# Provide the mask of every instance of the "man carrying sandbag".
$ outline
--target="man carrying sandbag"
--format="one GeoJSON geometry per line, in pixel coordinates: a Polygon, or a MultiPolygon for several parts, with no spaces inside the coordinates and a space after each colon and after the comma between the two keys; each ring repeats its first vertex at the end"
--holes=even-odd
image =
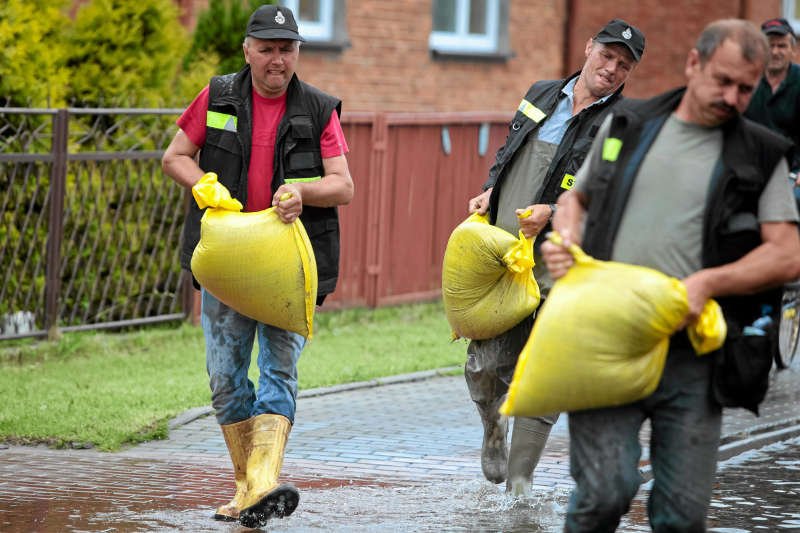
{"type": "MultiPolygon", "coordinates": [[[[338,276],[339,230],[336,206],[349,203],[354,192],[346,158],[347,146],[339,121],[341,101],[299,80],[295,73],[301,38],[292,10],[282,6],[263,5],[252,14],[247,25],[243,48],[246,66],[237,73],[214,77],[177,121],[180,129],[163,155],[163,171],[184,187],[190,188],[207,172],[215,172],[233,197],[241,201],[247,211],[260,211],[274,206],[282,222],[291,223],[300,217],[309,235],[317,263],[318,279],[318,304],[334,290],[338,276]],[[193,159],[199,150],[199,164],[193,159]]],[[[294,486],[277,484],[287,439],[295,414],[297,389],[297,361],[306,340],[301,335],[258,322],[240,314],[202,290],[202,322],[207,348],[207,365],[214,409],[233,463],[236,481],[236,494],[229,503],[218,508],[213,518],[239,521],[247,527],[262,527],[271,516],[285,517],[293,512],[300,498],[294,486]],[[259,386],[257,391],[247,377],[255,334],[259,340],[259,386]]],[[[181,264],[187,271],[198,240],[202,211],[192,203],[185,225],[181,264]]],[[[249,261],[247,257],[231,257],[232,263],[249,261]]]]}
{"type": "MultiPolygon", "coordinates": [[[[561,197],[553,228],[596,258],[646,266],[683,280],[689,301],[688,324],[698,316],[709,298],[719,300],[728,324],[728,338],[720,351],[697,357],[683,329],[672,336],[662,378],[653,394],[632,404],[569,413],[570,470],[575,482],[564,526],[566,532],[614,532],[642,481],[638,468],[640,456],[639,431],[645,419],[651,420],[650,457],[654,479],[647,508],[653,531],[705,531],[720,438],[721,416],[719,370],[729,362],[728,355],[751,346],[767,347],[763,331],[742,329],[763,314],[764,291],[800,276],[800,240],[797,229],[798,215],[787,178],[789,142],[742,117],[763,70],[769,48],[765,38],[751,22],[729,19],[708,24],[688,56],[685,68],[687,86],[644,101],[622,103],[604,123],[583,166],[576,176],[576,188],[561,197]]],[[[545,242],[541,252],[554,279],[564,275],[574,260],[566,248],[545,242]]],[[[749,353],[749,360],[764,356],[760,350],[749,353]]]]}
{"type": "MultiPolygon", "coordinates": [[[[521,228],[527,238],[537,237],[549,223],[555,211],[555,203],[560,194],[572,187],[573,176],[585,158],[598,127],[608,112],[622,97],[623,84],[641,59],[645,44],[644,35],[635,27],[620,19],[614,19],[605,25],[585,46],[586,61],[580,71],[562,80],[539,81],[531,86],[513,118],[505,144],[498,151],[482,194],[470,200],[468,209],[472,213],[490,213],[490,222],[516,235],[521,228]]],[[[484,427],[481,461],[483,473],[488,480],[498,484],[507,479],[506,489],[516,494],[526,494],[530,489],[533,472],[558,415],[539,418],[516,418],[509,452],[507,444],[507,422],[497,414],[511,381],[517,358],[530,334],[534,319],[532,315],[502,335],[486,340],[473,340],[469,345],[465,374],[471,397],[475,403],[484,427]]],[[[552,282],[538,255],[539,242],[535,242],[536,264],[533,272],[544,298],[552,282]]]]}

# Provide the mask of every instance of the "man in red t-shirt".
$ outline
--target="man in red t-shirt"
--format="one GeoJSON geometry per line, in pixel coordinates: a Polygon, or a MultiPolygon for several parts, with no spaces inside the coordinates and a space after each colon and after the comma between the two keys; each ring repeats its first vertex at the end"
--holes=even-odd
{"type": "MultiPolygon", "coordinates": [[[[274,207],[282,221],[289,224],[301,217],[314,249],[319,281],[319,302],[334,289],[338,273],[339,241],[337,206],[349,203],[354,193],[346,157],[348,149],[339,120],[340,101],[299,80],[295,73],[301,38],[292,11],[282,6],[264,5],[250,16],[243,45],[246,66],[238,73],[213,77],[178,120],[179,130],[161,160],[165,173],[184,187],[190,188],[207,172],[216,172],[222,182],[249,212],[274,207]]],[[[213,518],[221,520],[238,520],[247,527],[261,527],[273,516],[289,516],[300,500],[295,486],[277,483],[286,443],[294,419],[297,390],[297,361],[306,339],[301,335],[258,322],[236,312],[203,289],[201,321],[206,341],[206,359],[213,404],[235,469],[236,493],[231,502],[218,508],[213,518]],[[247,376],[255,334],[259,340],[258,364],[260,373],[257,391],[247,376]]],[[[201,209],[192,204],[184,229],[184,247],[181,253],[182,266],[190,270],[191,254],[199,239],[201,209]]]]}

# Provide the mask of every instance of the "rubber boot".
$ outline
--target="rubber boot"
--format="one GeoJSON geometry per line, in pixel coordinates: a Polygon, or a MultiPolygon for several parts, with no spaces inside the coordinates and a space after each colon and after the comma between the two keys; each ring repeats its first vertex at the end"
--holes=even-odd
{"type": "Polygon", "coordinates": [[[292,484],[278,484],[278,479],[282,464],[286,444],[292,423],[284,416],[273,414],[262,414],[251,418],[252,424],[250,429],[246,471],[247,489],[238,520],[244,527],[259,528],[264,526],[271,517],[288,517],[297,507],[299,500],[299,493],[292,484]]]}
{"type": "Polygon", "coordinates": [[[530,495],[533,473],[536,466],[541,456],[553,425],[557,419],[558,415],[552,417],[540,417],[534,418],[516,417],[514,421],[507,468],[508,480],[506,484],[506,491],[515,497],[526,496],[530,495]]]}
{"type": "Polygon", "coordinates": [[[249,419],[239,422],[220,426],[233,465],[234,471],[236,490],[234,497],[229,503],[218,508],[214,515],[214,519],[224,521],[234,521],[238,520],[247,489],[246,467],[247,463],[247,437],[250,430],[251,423],[249,419]]]}
{"type": "Polygon", "coordinates": [[[502,483],[506,478],[508,454],[507,442],[508,422],[507,417],[500,415],[498,409],[505,399],[505,395],[487,406],[476,402],[484,429],[484,433],[481,452],[481,465],[483,473],[486,479],[496,484],[502,483]]]}

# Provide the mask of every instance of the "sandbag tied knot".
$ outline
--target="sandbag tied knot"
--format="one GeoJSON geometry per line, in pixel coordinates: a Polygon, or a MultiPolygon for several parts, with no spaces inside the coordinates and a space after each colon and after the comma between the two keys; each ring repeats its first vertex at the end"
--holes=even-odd
{"type": "Polygon", "coordinates": [[[201,209],[208,207],[221,209],[238,212],[242,210],[243,206],[239,201],[231,197],[229,190],[222,184],[218,180],[217,173],[209,172],[202,176],[200,180],[192,187],[192,194],[196,202],[201,209]]]}
{"type": "Polygon", "coordinates": [[[698,356],[707,354],[721,348],[727,336],[727,325],[721,308],[717,301],[710,299],[707,300],[701,313],[697,320],[692,324],[687,327],[687,332],[692,345],[695,351],[698,356]]]}
{"type": "Polygon", "coordinates": [[[533,254],[532,239],[527,239],[520,230],[519,237],[519,241],[513,246],[503,255],[502,260],[510,271],[518,274],[527,271],[531,271],[535,263],[533,254]]]}

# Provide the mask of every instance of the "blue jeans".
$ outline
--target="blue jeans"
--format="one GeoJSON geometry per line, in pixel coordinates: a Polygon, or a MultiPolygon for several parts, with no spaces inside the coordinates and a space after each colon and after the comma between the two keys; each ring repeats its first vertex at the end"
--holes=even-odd
{"type": "Polygon", "coordinates": [[[206,363],[211,391],[212,406],[216,412],[217,422],[221,425],[235,423],[260,414],[269,413],[283,415],[293,423],[296,407],[297,385],[297,362],[306,340],[302,335],[261,323],[240,314],[218,300],[206,290],[202,290],[201,322],[206,342],[206,363]],[[248,377],[248,373],[256,331],[258,335],[259,350],[257,362],[260,373],[257,392],[248,377]]]}
{"type": "Polygon", "coordinates": [[[638,468],[641,452],[639,432],[644,420],[649,418],[651,423],[650,454],[654,484],[647,504],[651,528],[656,532],[701,532],[706,530],[706,520],[716,469],[721,426],[721,408],[712,395],[710,386],[712,355],[696,357],[684,333],[674,335],[662,378],[656,391],[646,399],[624,406],[569,413],[570,459],[570,472],[576,483],[570,499],[564,532],[603,532],[615,530],[637,492],[642,481],[638,468]]]}

